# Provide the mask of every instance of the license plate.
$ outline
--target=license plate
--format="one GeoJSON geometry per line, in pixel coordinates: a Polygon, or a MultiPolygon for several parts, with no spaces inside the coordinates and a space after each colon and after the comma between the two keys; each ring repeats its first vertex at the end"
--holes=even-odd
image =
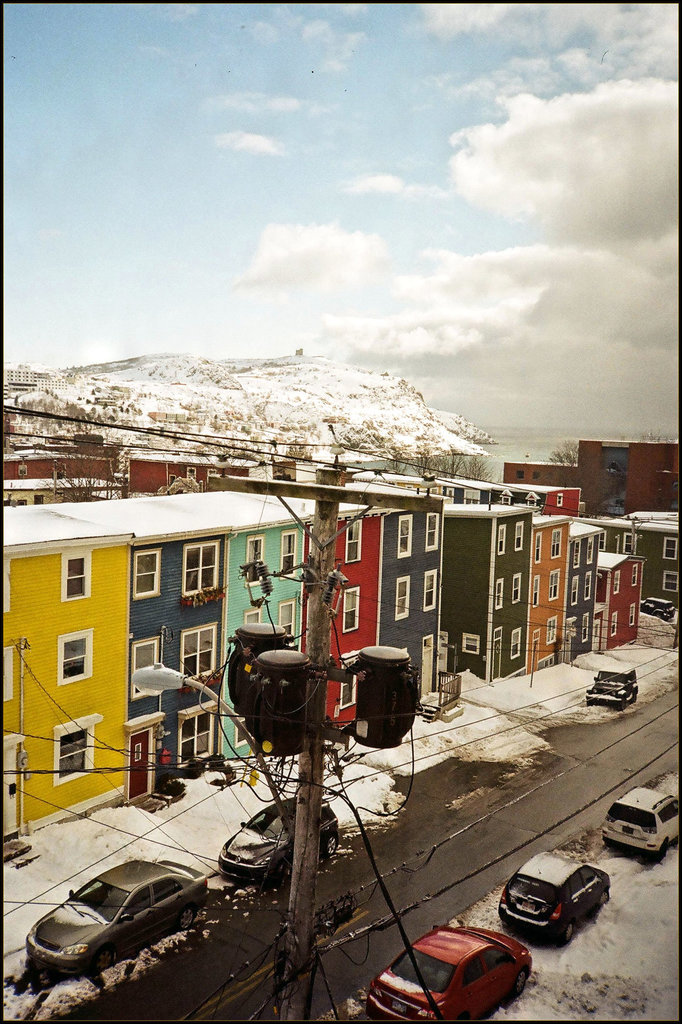
{"type": "Polygon", "coordinates": [[[628,826],[623,826],[623,827],[622,831],[626,834],[630,835],[634,834],[634,830],[632,827],[628,826]]]}
{"type": "Polygon", "coordinates": [[[398,1013],[405,1013],[408,1007],[401,1001],[397,999],[391,999],[391,1009],[398,1013]]]}
{"type": "Polygon", "coordinates": [[[535,906],[531,902],[527,901],[519,901],[519,908],[527,912],[533,912],[535,906]]]}

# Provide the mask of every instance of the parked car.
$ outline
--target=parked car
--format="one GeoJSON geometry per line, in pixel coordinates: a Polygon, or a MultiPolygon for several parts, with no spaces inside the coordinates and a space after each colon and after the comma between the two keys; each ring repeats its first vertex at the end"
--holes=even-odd
{"type": "Polygon", "coordinates": [[[503,889],[498,908],[500,917],[506,924],[547,936],[562,945],[569,942],[579,921],[597,910],[610,899],[610,877],[606,872],[597,867],[575,861],[558,852],[538,853],[516,871],[503,889]]]}
{"type": "Polygon", "coordinates": [[[649,615],[657,617],[665,621],[669,622],[673,620],[677,611],[676,607],[672,601],[660,598],[651,597],[643,600],[640,604],[640,612],[649,615]]]}
{"type": "MultiPolygon", "coordinates": [[[[294,833],[286,830],[277,806],[273,802],[241,825],[241,829],[225,843],[219,855],[218,862],[219,869],[223,875],[232,880],[266,886],[280,887],[290,874],[293,859],[294,833]]],[[[337,851],[339,842],[338,819],[328,803],[323,802],[321,811],[319,858],[325,859],[330,857],[337,851]]],[[[284,801],[285,807],[295,822],[296,800],[292,798],[284,801]]]]}
{"type": "Polygon", "coordinates": [[[588,706],[595,704],[603,704],[615,707],[623,711],[627,705],[636,703],[638,695],[637,671],[633,669],[625,672],[600,671],[595,675],[593,685],[586,691],[586,702],[588,706]]]}
{"type": "Polygon", "coordinates": [[[208,882],[206,872],[170,861],[151,862],[140,860],[130,860],[97,876],[76,891],[71,891],[68,900],[41,918],[29,931],[26,941],[26,950],[29,966],[41,971],[46,970],[68,975],[99,974],[120,959],[128,957],[169,932],[188,929],[208,897],[208,882]]]}
{"type": "Polygon", "coordinates": [[[678,798],[646,787],[640,787],[631,790],[611,805],[602,826],[602,836],[605,844],[633,848],[659,859],[664,858],[670,845],[679,841],[679,813],[678,798]]]}
{"type": "MultiPolygon", "coordinates": [[[[505,934],[481,928],[440,926],[418,939],[411,947],[422,978],[444,1020],[479,1019],[493,1010],[504,1000],[515,998],[523,992],[532,967],[532,957],[527,947],[505,934]]],[[[373,1020],[411,1020],[434,1017],[428,998],[419,980],[409,953],[405,950],[371,982],[366,1001],[366,1015],[373,1020]]]]}

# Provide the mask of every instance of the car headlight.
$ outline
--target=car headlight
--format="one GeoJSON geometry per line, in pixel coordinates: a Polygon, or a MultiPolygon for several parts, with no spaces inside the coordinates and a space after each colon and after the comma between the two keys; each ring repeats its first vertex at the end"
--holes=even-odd
{"type": "Polygon", "coordinates": [[[80,955],[88,952],[88,948],[89,948],[87,944],[76,944],[68,946],[62,948],[61,953],[67,955],[80,955]]]}
{"type": "Polygon", "coordinates": [[[271,855],[269,854],[253,861],[252,864],[253,866],[258,868],[267,866],[271,860],[271,855]]]}

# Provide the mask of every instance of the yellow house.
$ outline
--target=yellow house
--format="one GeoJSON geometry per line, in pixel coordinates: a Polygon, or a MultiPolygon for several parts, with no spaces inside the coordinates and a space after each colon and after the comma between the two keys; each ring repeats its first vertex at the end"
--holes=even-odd
{"type": "Polygon", "coordinates": [[[58,505],[4,508],[3,668],[4,755],[3,832],[5,840],[102,805],[121,802],[125,793],[126,743],[123,724],[126,719],[129,597],[127,584],[130,536],[87,521],[87,512],[76,518],[60,516],[58,505]]]}

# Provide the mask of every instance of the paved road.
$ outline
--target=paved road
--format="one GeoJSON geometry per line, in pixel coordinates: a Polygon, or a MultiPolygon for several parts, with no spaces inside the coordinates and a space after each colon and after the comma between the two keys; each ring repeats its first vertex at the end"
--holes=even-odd
{"type": "MultiPolygon", "coordinates": [[[[457,915],[502,883],[520,863],[537,851],[559,847],[579,831],[599,825],[616,791],[678,769],[678,693],[674,690],[645,705],[635,707],[600,724],[559,726],[543,733],[552,747],[523,768],[503,763],[460,763],[456,758],[415,776],[408,802],[393,825],[370,831],[371,846],[397,910],[408,908],[402,921],[411,938],[457,915]]],[[[203,930],[193,935],[181,954],[162,958],[155,969],[110,991],[69,1015],[70,1020],[218,1020],[279,1019],[268,997],[272,990],[272,942],[287,907],[288,889],[281,894],[266,894],[234,903],[217,891],[208,907],[203,930]]],[[[357,894],[358,907],[352,919],[327,941],[314,987],[311,1018],[315,1019],[358,992],[400,949],[400,937],[394,923],[381,930],[362,931],[374,922],[390,917],[358,835],[341,845],[352,850],[323,865],[318,880],[318,907],[350,890],[357,894]],[[338,940],[351,934],[356,938],[341,947],[338,940]]]]}

